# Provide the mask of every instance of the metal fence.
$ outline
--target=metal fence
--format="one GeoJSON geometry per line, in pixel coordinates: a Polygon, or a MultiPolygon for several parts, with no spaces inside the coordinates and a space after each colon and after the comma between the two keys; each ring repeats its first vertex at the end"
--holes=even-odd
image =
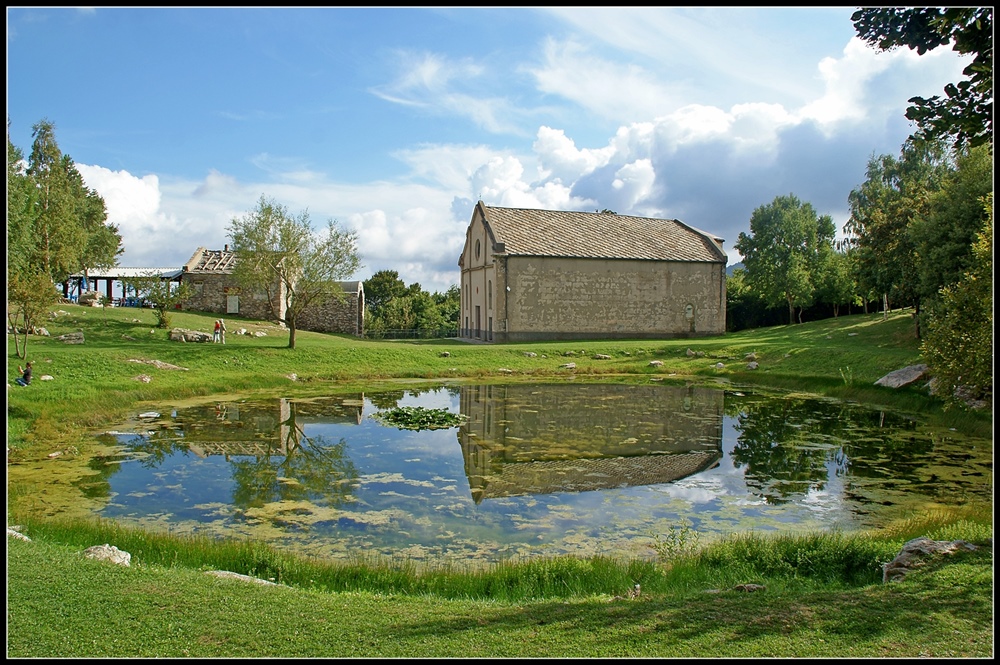
{"type": "Polygon", "coordinates": [[[450,338],[458,337],[459,333],[458,328],[448,328],[426,329],[405,329],[383,330],[365,330],[364,337],[368,339],[386,340],[407,339],[427,339],[450,338]]]}

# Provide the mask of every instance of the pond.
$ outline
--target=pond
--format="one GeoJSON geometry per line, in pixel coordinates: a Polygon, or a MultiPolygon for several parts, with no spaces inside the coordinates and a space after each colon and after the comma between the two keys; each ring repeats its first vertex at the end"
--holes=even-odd
{"type": "Polygon", "coordinates": [[[236,400],[143,413],[100,437],[114,452],[89,461],[95,473],[79,486],[87,496],[103,498],[100,516],[173,532],[256,538],[306,554],[348,560],[360,554],[399,557],[418,562],[495,562],[503,559],[566,554],[652,557],[654,538],[680,526],[695,530],[705,539],[732,532],[851,530],[875,528],[938,506],[992,499],[992,442],[928,428],[914,418],[835,401],[694,386],[554,383],[553,384],[459,384],[318,398],[236,400]],[[397,407],[419,407],[461,414],[461,426],[413,431],[387,425],[375,417],[397,407]]]}

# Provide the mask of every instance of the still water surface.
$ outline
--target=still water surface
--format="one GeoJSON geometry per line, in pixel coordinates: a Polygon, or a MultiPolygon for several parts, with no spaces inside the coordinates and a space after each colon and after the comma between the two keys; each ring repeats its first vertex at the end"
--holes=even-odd
{"type": "Polygon", "coordinates": [[[652,556],[654,536],[687,525],[706,538],[736,531],[851,530],[876,527],[927,509],[992,497],[992,443],[946,431],[932,431],[913,418],[833,401],[669,385],[513,384],[509,385],[454,385],[313,399],[241,400],[142,414],[102,437],[117,453],[91,461],[99,479],[87,481],[86,492],[107,497],[101,516],[182,533],[248,536],[308,554],[345,559],[364,552],[430,562],[497,561],[505,558],[555,554],[652,556]],[[412,432],[381,424],[371,416],[399,405],[443,409],[464,416],[460,427],[412,432]]]}

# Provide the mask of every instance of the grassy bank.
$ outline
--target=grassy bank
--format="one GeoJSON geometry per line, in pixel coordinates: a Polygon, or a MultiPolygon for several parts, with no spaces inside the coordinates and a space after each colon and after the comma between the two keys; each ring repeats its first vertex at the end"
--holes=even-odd
{"type": "MultiPolygon", "coordinates": [[[[78,514],[48,514],[44,497],[51,487],[8,483],[8,524],[18,524],[33,542],[8,537],[8,656],[21,657],[334,657],[595,657],[747,657],[774,656],[859,657],[992,656],[992,549],[982,548],[918,570],[899,583],[882,585],[881,568],[910,537],[923,536],[986,543],[992,536],[992,506],[973,506],[915,518],[881,532],[767,537],[741,533],[694,552],[663,546],[658,562],[567,558],[504,564],[485,569],[415,569],[406,563],[365,559],[337,565],[270,549],[259,543],[208,539],[147,532],[91,518],[84,500],[78,514]],[[85,559],[81,550],[102,542],[132,553],[130,569],[85,559]],[[214,568],[275,580],[279,586],[262,586],[204,575],[214,568]],[[766,587],[756,594],[733,590],[748,582],[766,587]],[[642,594],[628,596],[637,583],[642,594]]],[[[88,431],[117,422],[147,405],[179,404],[221,394],[316,395],[434,381],[590,380],[634,382],[660,381],[766,387],[822,395],[919,414],[940,426],[991,437],[992,414],[945,411],[920,385],[896,391],[872,385],[887,372],[920,361],[910,313],[860,315],[701,339],[597,341],[483,345],[447,340],[379,342],[299,331],[296,350],[287,349],[287,332],[265,322],[228,319],[227,345],[170,342],[151,311],[63,306],[46,325],[50,336],[30,336],[27,356],[36,366],[31,388],[8,387],[8,461],[40,460],[53,451],[86,458],[96,444],[88,431]],[[64,344],[56,336],[83,331],[84,345],[64,344]],[[755,353],[759,369],[747,370],[748,353],[755,353]]],[[[173,325],[209,333],[214,316],[176,311],[173,325]]],[[[8,384],[19,364],[8,339],[8,384]]]]}
{"type": "MultiPolygon", "coordinates": [[[[841,577],[837,568],[847,559],[885,556],[902,542],[901,533],[889,539],[862,536],[770,539],[733,538],[643,579],[639,597],[626,596],[630,580],[619,580],[621,594],[585,592],[518,599],[487,599],[426,588],[381,590],[390,571],[350,568],[358,581],[351,590],[334,591],[318,586],[264,586],[210,576],[194,566],[137,563],[128,568],[86,559],[77,547],[45,540],[30,543],[8,538],[8,657],[818,657],[841,658],[904,657],[992,657],[992,550],[986,547],[925,566],[892,584],[841,577]],[[764,586],[752,594],[733,588],[734,580],[764,586]]],[[[481,578],[452,578],[452,590],[479,587],[484,580],[517,588],[542,576],[552,583],[571,581],[595,570],[605,579],[618,573],[611,563],[552,560],[523,569],[509,568],[481,578]]],[[[990,526],[959,521],[942,528],[914,522],[911,531],[936,538],[981,537],[990,526]]],[[[449,586],[448,576],[443,573],[431,577],[429,586],[449,586]]],[[[399,576],[406,587],[422,577],[399,576]]]]}

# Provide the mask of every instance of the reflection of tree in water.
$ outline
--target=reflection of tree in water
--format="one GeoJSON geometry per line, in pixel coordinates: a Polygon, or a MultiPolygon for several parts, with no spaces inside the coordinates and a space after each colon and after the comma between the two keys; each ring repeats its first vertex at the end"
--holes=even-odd
{"type": "Polygon", "coordinates": [[[852,424],[855,430],[847,438],[844,447],[851,460],[852,475],[861,478],[891,478],[899,480],[913,480],[927,464],[934,447],[933,439],[925,433],[918,434],[916,421],[883,412],[866,412],[864,420],[858,414],[852,424]]]}
{"type": "MultiPolygon", "coordinates": [[[[307,437],[297,419],[297,404],[288,400],[280,400],[278,406],[243,403],[228,409],[225,405],[191,407],[178,414],[177,422],[155,431],[135,435],[124,443],[126,455],[144,468],[156,469],[174,455],[188,456],[224,453],[232,468],[234,505],[243,508],[280,500],[305,500],[336,506],[347,502],[357,483],[358,472],[348,455],[346,439],[333,444],[323,436],[307,437]],[[210,447],[215,453],[206,452],[210,447]]],[[[106,481],[122,467],[107,457],[92,459],[90,466],[106,481]]],[[[107,435],[109,444],[119,443],[115,435],[107,435]]]]}
{"type": "Polygon", "coordinates": [[[272,448],[270,441],[267,454],[230,459],[234,479],[233,503],[236,508],[258,507],[274,501],[308,501],[329,506],[340,506],[347,502],[357,485],[358,471],[347,454],[347,442],[343,438],[334,445],[321,436],[307,437],[297,421],[296,405],[290,402],[287,417],[280,422],[280,437],[272,448]]]}
{"type": "Polygon", "coordinates": [[[746,467],[745,480],[749,490],[771,504],[782,504],[813,489],[820,490],[824,488],[828,479],[827,464],[832,461],[836,466],[835,474],[840,475],[847,470],[848,460],[840,445],[844,431],[844,418],[847,414],[828,404],[787,399],[766,399],[761,401],[748,401],[737,417],[735,429],[741,433],[731,455],[736,468],[746,467]]]}
{"type": "MultiPolygon", "coordinates": [[[[125,449],[130,453],[129,457],[145,468],[157,468],[168,458],[177,453],[188,454],[190,450],[182,433],[172,428],[163,428],[158,430],[141,434],[135,434],[124,443],[125,449]]],[[[109,460],[117,456],[97,456],[90,460],[89,466],[109,478],[122,467],[118,464],[108,464],[109,460]]],[[[119,441],[115,435],[109,434],[98,436],[98,440],[109,445],[120,445],[119,441]]]]}
{"type": "Polygon", "coordinates": [[[408,396],[416,398],[426,394],[435,394],[440,392],[444,392],[456,398],[460,393],[460,388],[452,386],[443,386],[437,388],[413,390],[397,390],[381,391],[373,393],[366,393],[367,397],[375,408],[381,410],[388,410],[393,409],[399,406],[399,401],[408,396]]]}
{"type": "Polygon", "coordinates": [[[234,480],[233,503],[237,508],[258,507],[270,502],[307,500],[319,504],[330,506],[339,506],[347,503],[357,484],[358,471],[346,453],[346,439],[341,439],[337,444],[329,444],[322,436],[302,439],[303,445],[288,449],[287,454],[235,458],[231,459],[234,480]]]}
{"type": "MultiPolygon", "coordinates": [[[[133,435],[125,444],[125,454],[99,455],[92,457],[87,463],[87,467],[97,472],[97,476],[88,476],[77,484],[88,497],[111,496],[110,479],[125,467],[120,463],[123,457],[148,469],[156,469],[168,458],[175,454],[191,454],[188,445],[184,442],[182,434],[172,428],[164,428],[156,431],[133,435]]],[[[99,442],[110,447],[116,447],[122,444],[117,435],[105,433],[96,437],[99,442]]]]}
{"type": "MultiPolygon", "coordinates": [[[[836,476],[850,475],[851,479],[879,479],[918,485],[930,462],[941,463],[934,455],[934,440],[925,433],[918,433],[918,422],[902,415],[866,409],[845,403],[807,400],[744,397],[737,399],[727,394],[727,414],[731,406],[736,406],[736,429],[741,433],[732,454],[733,463],[747,468],[745,476],[749,489],[772,503],[782,503],[794,495],[823,488],[828,478],[827,463],[834,462],[836,476]]],[[[852,487],[858,483],[850,482],[845,488],[848,496],[867,503],[873,498],[857,495],[852,487]]],[[[871,492],[870,483],[858,485],[858,492],[871,492]]]]}
{"type": "Polygon", "coordinates": [[[367,394],[367,397],[377,409],[390,409],[395,408],[398,404],[399,400],[403,399],[406,393],[404,390],[397,391],[387,391],[367,394]]]}

